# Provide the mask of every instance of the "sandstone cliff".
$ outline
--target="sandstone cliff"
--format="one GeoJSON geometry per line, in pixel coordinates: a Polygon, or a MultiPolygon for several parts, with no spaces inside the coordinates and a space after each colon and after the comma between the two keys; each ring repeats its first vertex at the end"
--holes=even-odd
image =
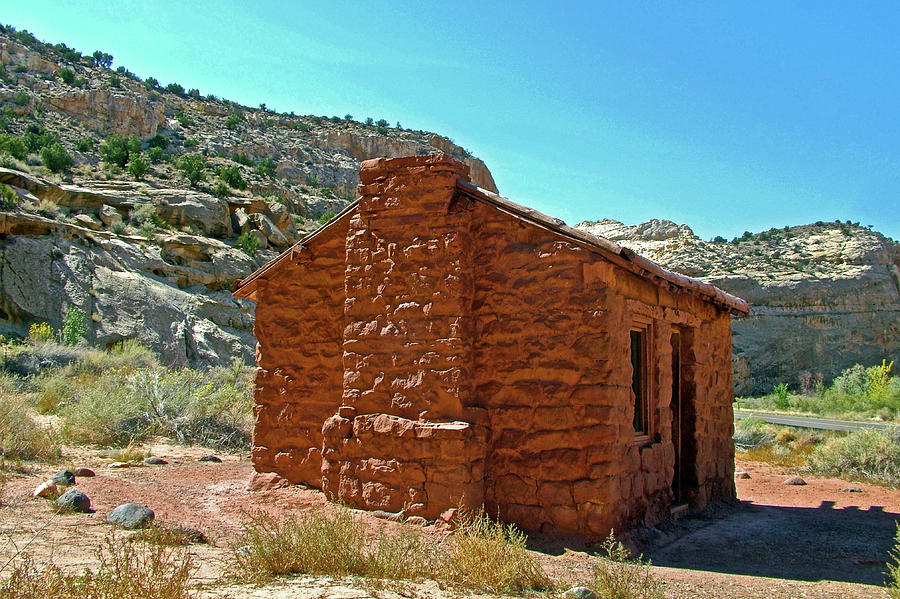
{"type": "Polygon", "coordinates": [[[111,70],[102,56],[92,60],[61,44],[47,45],[27,33],[0,25],[0,182],[16,193],[0,201],[0,335],[25,335],[31,323],[45,321],[58,329],[67,308],[75,305],[88,315],[88,342],[105,345],[133,337],[159,352],[169,364],[211,365],[237,357],[252,361],[254,304],[231,298],[231,286],[354,199],[362,159],[443,152],[467,163],[480,187],[497,189],[485,164],[440,135],[336,117],[302,116],[243,106],[173,84],[162,86],[152,78],[142,81],[123,67],[111,70]],[[139,148],[127,160],[115,165],[100,149],[112,134],[138,138],[139,148]],[[42,164],[41,148],[59,142],[75,163],[57,174],[42,164]],[[187,154],[203,155],[205,179],[192,186],[177,167],[178,159],[187,154]],[[125,167],[139,152],[150,168],[138,178],[125,167]],[[226,169],[239,174],[227,185],[221,172],[226,169]]]}
{"type": "Polygon", "coordinates": [[[689,227],[660,219],[633,226],[610,220],[580,223],[577,227],[618,242],[675,271],[705,280],[747,300],[751,305],[751,317],[732,320],[736,393],[767,393],[780,381],[798,389],[802,378],[822,374],[826,381],[854,363],[873,364],[900,357],[900,245],[878,233],[850,223],[823,223],[772,230],[731,241],[707,242],[696,237],[689,227]]]}

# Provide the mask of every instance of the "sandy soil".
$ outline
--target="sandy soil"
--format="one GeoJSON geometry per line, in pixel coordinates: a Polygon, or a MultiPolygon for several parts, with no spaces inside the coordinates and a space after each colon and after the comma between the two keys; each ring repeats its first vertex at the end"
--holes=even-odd
{"type": "MultiPolygon", "coordinates": [[[[228,583],[229,548],[249,512],[261,510],[281,514],[331,508],[318,491],[297,487],[254,493],[245,489],[252,468],[246,456],[222,456],[223,464],[198,462],[207,450],[160,444],[149,447],[154,455],[168,459],[169,465],[111,469],[96,451],[86,448],[66,448],[63,463],[33,466],[7,480],[0,497],[0,567],[16,549],[26,547],[38,562],[52,558],[57,565],[75,570],[96,565],[95,549],[108,534],[125,535],[103,521],[109,510],[124,502],[137,502],[154,509],[158,522],[199,528],[211,539],[209,545],[193,545],[188,549],[200,566],[195,577],[203,597],[221,599],[228,597],[290,598],[413,597],[475,597],[464,589],[448,589],[435,582],[379,584],[371,581],[300,577],[261,587],[228,583]],[[94,513],[55,515],[51,502],[30,497],[34,487],[55,471],[80,466],[92,467],[98,476],[78,478],[78,487],[91,497],[94,513]]],[[[635,534],[631,542],[653,561],[655,574],[664,581],[668,598],[828,598],[887,597],[881,587],[886,558],[900,514],[900,491],[836,480],[807,478],[807,486],[787,486],[782,483],[791,474],[765,464],[738,462],[738,469],[750,473],[750,480],[736,480],[740,502],[730,506],[717,506],[635,534]],[[860,494],[843,491],[850,486],[861,488],[860,494]]],[[[530,541],[551,576],[573,583],[587,581],[598,539],[533,535],[530,541]]],[[[399,525],[365,516],[373,528],[399,525]]],[[[427,534],[442,535],[447,533],[427,526],[427,534]]]]}

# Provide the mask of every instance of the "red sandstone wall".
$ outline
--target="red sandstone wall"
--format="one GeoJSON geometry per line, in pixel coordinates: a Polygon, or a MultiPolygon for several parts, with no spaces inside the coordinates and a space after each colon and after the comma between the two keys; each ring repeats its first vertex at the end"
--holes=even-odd
{"type": "Polygon", "coordinates": [[[730,369],[723,357],[730,354],[729,317],[703,302],[681,293],[676,295],[605,261],[599,256],[551,232],[523,224],[489,206],[478,204],[475,210],[476,233],[475,286],[475,401],[488,409],[490,417],[485,486],[486,509],[528,529],[585,531],[605,535],[610,529],[660,521],[671,507],[674,454],[671,433],[671,326],[694,327],[700,341],[689,357],[698,422],[697,480],[701,488],[693,499],[696,506],[712,498],[733,498],[730,369]],[[633,314],[652,322],[650,342],[652,358],[651,387],[654,433],[649,443],[634,443],[629,334],[633,314]]]}
{"type": "Polygon", "coordinates": [[[254,332],[257,340],[257,370],[255,393],[255,420],[252,454],[255,469],[259,472],[275,472],[293,482],[321,486],[322,423],[340,406],[342,387],[342,346],[344,295],[344,250],[348,218],[332,226],[298,255],[297,264],[289,264],[259,279],[257,292],[258,302],[254,332]]]}
{"type": "Polygon", "coordinates": [[[341,412],[326,424],[323,471],[323,490],[334,498],[356,507],[397,511],[434,518],[444,510],[462,503],[479,507],[483,501],[484,433],[472,411],[465,409],[472,392],[472,302],[474,287],[472,263],[471,213],[455,203],[457,178],[467,173],[467,168],[441,155],[367,162],[361,174],[359,209],[350,220],[346,246],[343,405],[341,412]]]}

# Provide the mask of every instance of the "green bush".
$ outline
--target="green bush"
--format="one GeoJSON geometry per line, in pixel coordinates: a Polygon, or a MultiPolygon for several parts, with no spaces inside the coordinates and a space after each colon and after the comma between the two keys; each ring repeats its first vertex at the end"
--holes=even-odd
{"type": "Polygon", "coordinates": [[[247,181],[242,176],[240,170],[237,166],[231,166],[227,167],[222,167],[219,172],[219,175],[222,181],[232,188],[243,190],[248,186],[247,181]]]}
{"type": "Polygon", "coordinates": [[[252,167],[253,163],[252,159],[245,154],[241,153],[233,153],[231,159],[236,162],[245,166],[252,167]]]}
{"type": "Polygon", "coordinates": [[[141,142],[137,137],[133,136],[128,137],[116,134],[111,135],[100,145],[98,150],[101,157],[105,162],[124,168],[131,158],[140,154],[141,150],[141,142]]]}
{"type": "Polygon", "coordinates": [[[66,84],[71,85],[73,84],[75,79],[75,75],[74,71],[68,68],[62,68],[58,73],[58,75],[66,84]]]}
{"type": "Polygon", "coordinates": [[[231,189],[225,181],[220,181],[216,183],[213,189],[213,194],[220,198],[225,198],[231,195],[231,189]]]}
{"type": "Polygon", "coordinates": [[[788,386],[784,383],[780,383],[774,387],[773,392],[775,398],[774,402],[776,409],[784,411],[789,409],[790,405],[788,397],[788,386]]]}
{"type": "Polygon", "coordinates": [[[23,139],[19,137],[2,134],[0,137],[0,150],[4,151],[19,160],[25,160],[29,151],[28,145],[26,143],[23,139]]]}
{"type": "Polygon", "coordinates": [[[40,152],[41,149],[50,145],[61,142],[59,136],[53,133],[48,132],[41,126],[32,124],[28,126],[22,139],[26,145],[29,152],[35,153],[40,152]]]}
{"type": "Polygon", "coordinates": [[[734,437],[734,443],[739,446],[746,447],[757,447],[771,443],[774,439],[775,435],[771,426],[759,418],[752,417],[738,419],[735,424],[734,437]]]}
{"type": "Polygon", "coordinates": [[[155,136],[146,140],[147,144],[149,148],[155,148],[166,149],[170,143],[168,138],[160,134],[156,134],[155,136]]]}
{"type": "Polygon", "coordinates": [[[823,474],[844,477],[866,479],[879,483],[894,486],[900,486],[900,430],[893,428],[884,430],[872,429],[865,429],[852,432],[845,436],[833,437],[814,449],[808,459],[808,465],[815,472],[823,474]]]}
{"type": "Polygon", "coordinates": [[[893,599],[900,599],[900,523],[895,523],[896,529],[893,546],[889,551],[889,559],[887,566],[889,579],[886,584],[888,595],[893,599]]]}
{"type": "Polygon", "coordinates": [[[41,159],[44,165],[49,168],[52,172],[59,172],[69,169],[73,164],[73,159],[60,143],[54,143],[50,145],[43,147],[40,152],[41,159]]]}
{"type": "Polygon", "coordinates": [[[249,232],[245,232],[238,237],[235,245],[237,248],[242,250],[250,256],[255,256],[259,248],[259,242],[256,237],[249,232]]]}
{"type": "Polygon", "coordinates": [[[181,85],[177,83],[171,83],[166,86],[166,90],[172,93],[182,97],[186,95],[185,88],[181,85]]]}
{"type": "Polygon", "coordinates": [[[19,203],[19,198],[17,193],[9,186],[4,184],[0,184],[0,207],[7,209],[11,209],[17,207],[19,203]]]}
{"type": "Polygon", "coordinates": [[[144,82],[145,89],[150,90],[154,90],[159,88],[159,81],[154,77],[147,77],[144,82]]]}
{"type": "Polygon", "coordinates": [[[182,155],[176,163],[176,167],[189,182],[191,186],[195,186],[200,182],[206,180],[206,175],[205,170],[208,165],[204,156],[199,153],[182,155]]]}
{"type": "Polygon", "coordinates": [[[74,306],[70,306],[66,311],[61,332],[63,344],[70,346],[74,346],[87,334],[87,321],[85,312],[74,306]]]}
{"type": "Polygon", "coordinates": [[[156,164],[167,161],[168,155],[163,148],[154,146],[149,148],[147,152],[147,156],[151,163],[156,164]]]}
{"type": "Polygon", "coordinates": [[[255,171],[257,175],[273,178],[275,175],[276,162],[273,158],[267,157],[259,162],[255,167],[255,171]]]}
{"type": "Polygon", "coordinates": [[[149,163],[147,159],[145,159],[138,155],[131,158],[127,168],[128,172],[133,176],[135,180],[142,180],[149,168],[149,163]]]}
{"type": "Polygon", "coordinates": [[[24,106],[29,103],[30,99],[30,95],[26,92],[22,91],[18,91],[13,96],[13,103],[19,106],[24,106]]]}
{"type": "Polygon", "coordinates": [[[86,137],[79,139],[76,143],[76,149],[80,152],[86,152],[90,151],[93,147],[95,142],[92,138],[86,137]]]}
{"type": "Polygon", "coordinates": [[[245,120],[243,111],[238,109],[233,112],[226,120],[225,125],[229,130],[233,130],[237,129],[240,124],[245,120]]]}
{"type": "Polygon", "coordinates": [[[317,222],[319,225],[323,225],[330,221],[330,220],[336,216],[336,213],[329,211],[320,216],[317,222]]]}
{"type": "Polygon", "coordinates": [[[191,118],[187,114],[183,109],[179,109],[175,114],[176,119],[182,127],[189,128],[195,126],[195,121],[191,118]]]}
{"type": "Polygon", "coordinates": [[[117,88],[121,86],[121,79],[118,75],[114,74],[110,74],[109,78],[108,79],[110,86],[115,87],[117,88]]]}
{"type": "Polygon", "coordinates": [[[198,147],[199,143],[197,139],[191,138],[187,138],[183,143],[184,147],[187,148],[194,148],[198,147]]]}

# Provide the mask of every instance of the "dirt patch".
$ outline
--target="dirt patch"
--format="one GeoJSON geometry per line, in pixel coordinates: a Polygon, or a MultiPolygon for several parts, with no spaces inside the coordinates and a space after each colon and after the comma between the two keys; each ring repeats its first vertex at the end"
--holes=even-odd
{"type": "MultiPolygon", "coordinates": [[[[122,502],[137,502],[153,508],[159,522],[201,529],[211,541],[209,545],[192,545],[189,549],[200,567],[195,576],[205,598],[260,596],[273,598],[340,597],[440,597],[473,596],[471,592],[433,582],[383,584],[363,580],[298,577],[261,587],[232,584],[227,577],[230,548],[248,512],[261,510],[275,514],[298,514],[311,509],[332,509],[319,491],[296,486],[257,493],[247,492],[246,485],[252,469],[247,457],[222,455],[223,463],[198,462],[209,450],[160,444],[150,447],[152,454],[169,460],[169,465],[109,469],[109,461],[88,448],[66,448],[63,463],[33,466],[28,472],[11,476],[0,495],[0,565],[16,548],[25,546],[37,560],[53,559],[58,565],[76,570],[96,566],[95,549],[108,534],[127,535],[103,522],[107,513],[122,502]],[[93,514],[54,515],[51,502],[30,497],[35,486],[58,469],[83,465],[95,469],[97,476],[78,478],[78,487],[92,499],[93,514]]],[[[739,504],[718,506],[633,535],[635,544],[653,561],[655,574],[665,581],[667,598],[790,598],[887,597],[881,586],[886,558],[900,514],[900,491],[865,484],[808,477],[806,486],[787,486],[782,483],[791,474],[765,464],[738,462],[738,469],[750,473],[751,479],[737,481],[739,504]],[[858,494],[843,491],[850,486],[862,489],[858,494]]],[[[573,584],[588,580],[598,539],[534,535],[530,541],[550,575],[573,584]]],[[[383,526],[399,526],[364,514],[374,531],[383,526]]],[[[425,534],[442,535],[446,532],[425,526],[425,534]]]]}

